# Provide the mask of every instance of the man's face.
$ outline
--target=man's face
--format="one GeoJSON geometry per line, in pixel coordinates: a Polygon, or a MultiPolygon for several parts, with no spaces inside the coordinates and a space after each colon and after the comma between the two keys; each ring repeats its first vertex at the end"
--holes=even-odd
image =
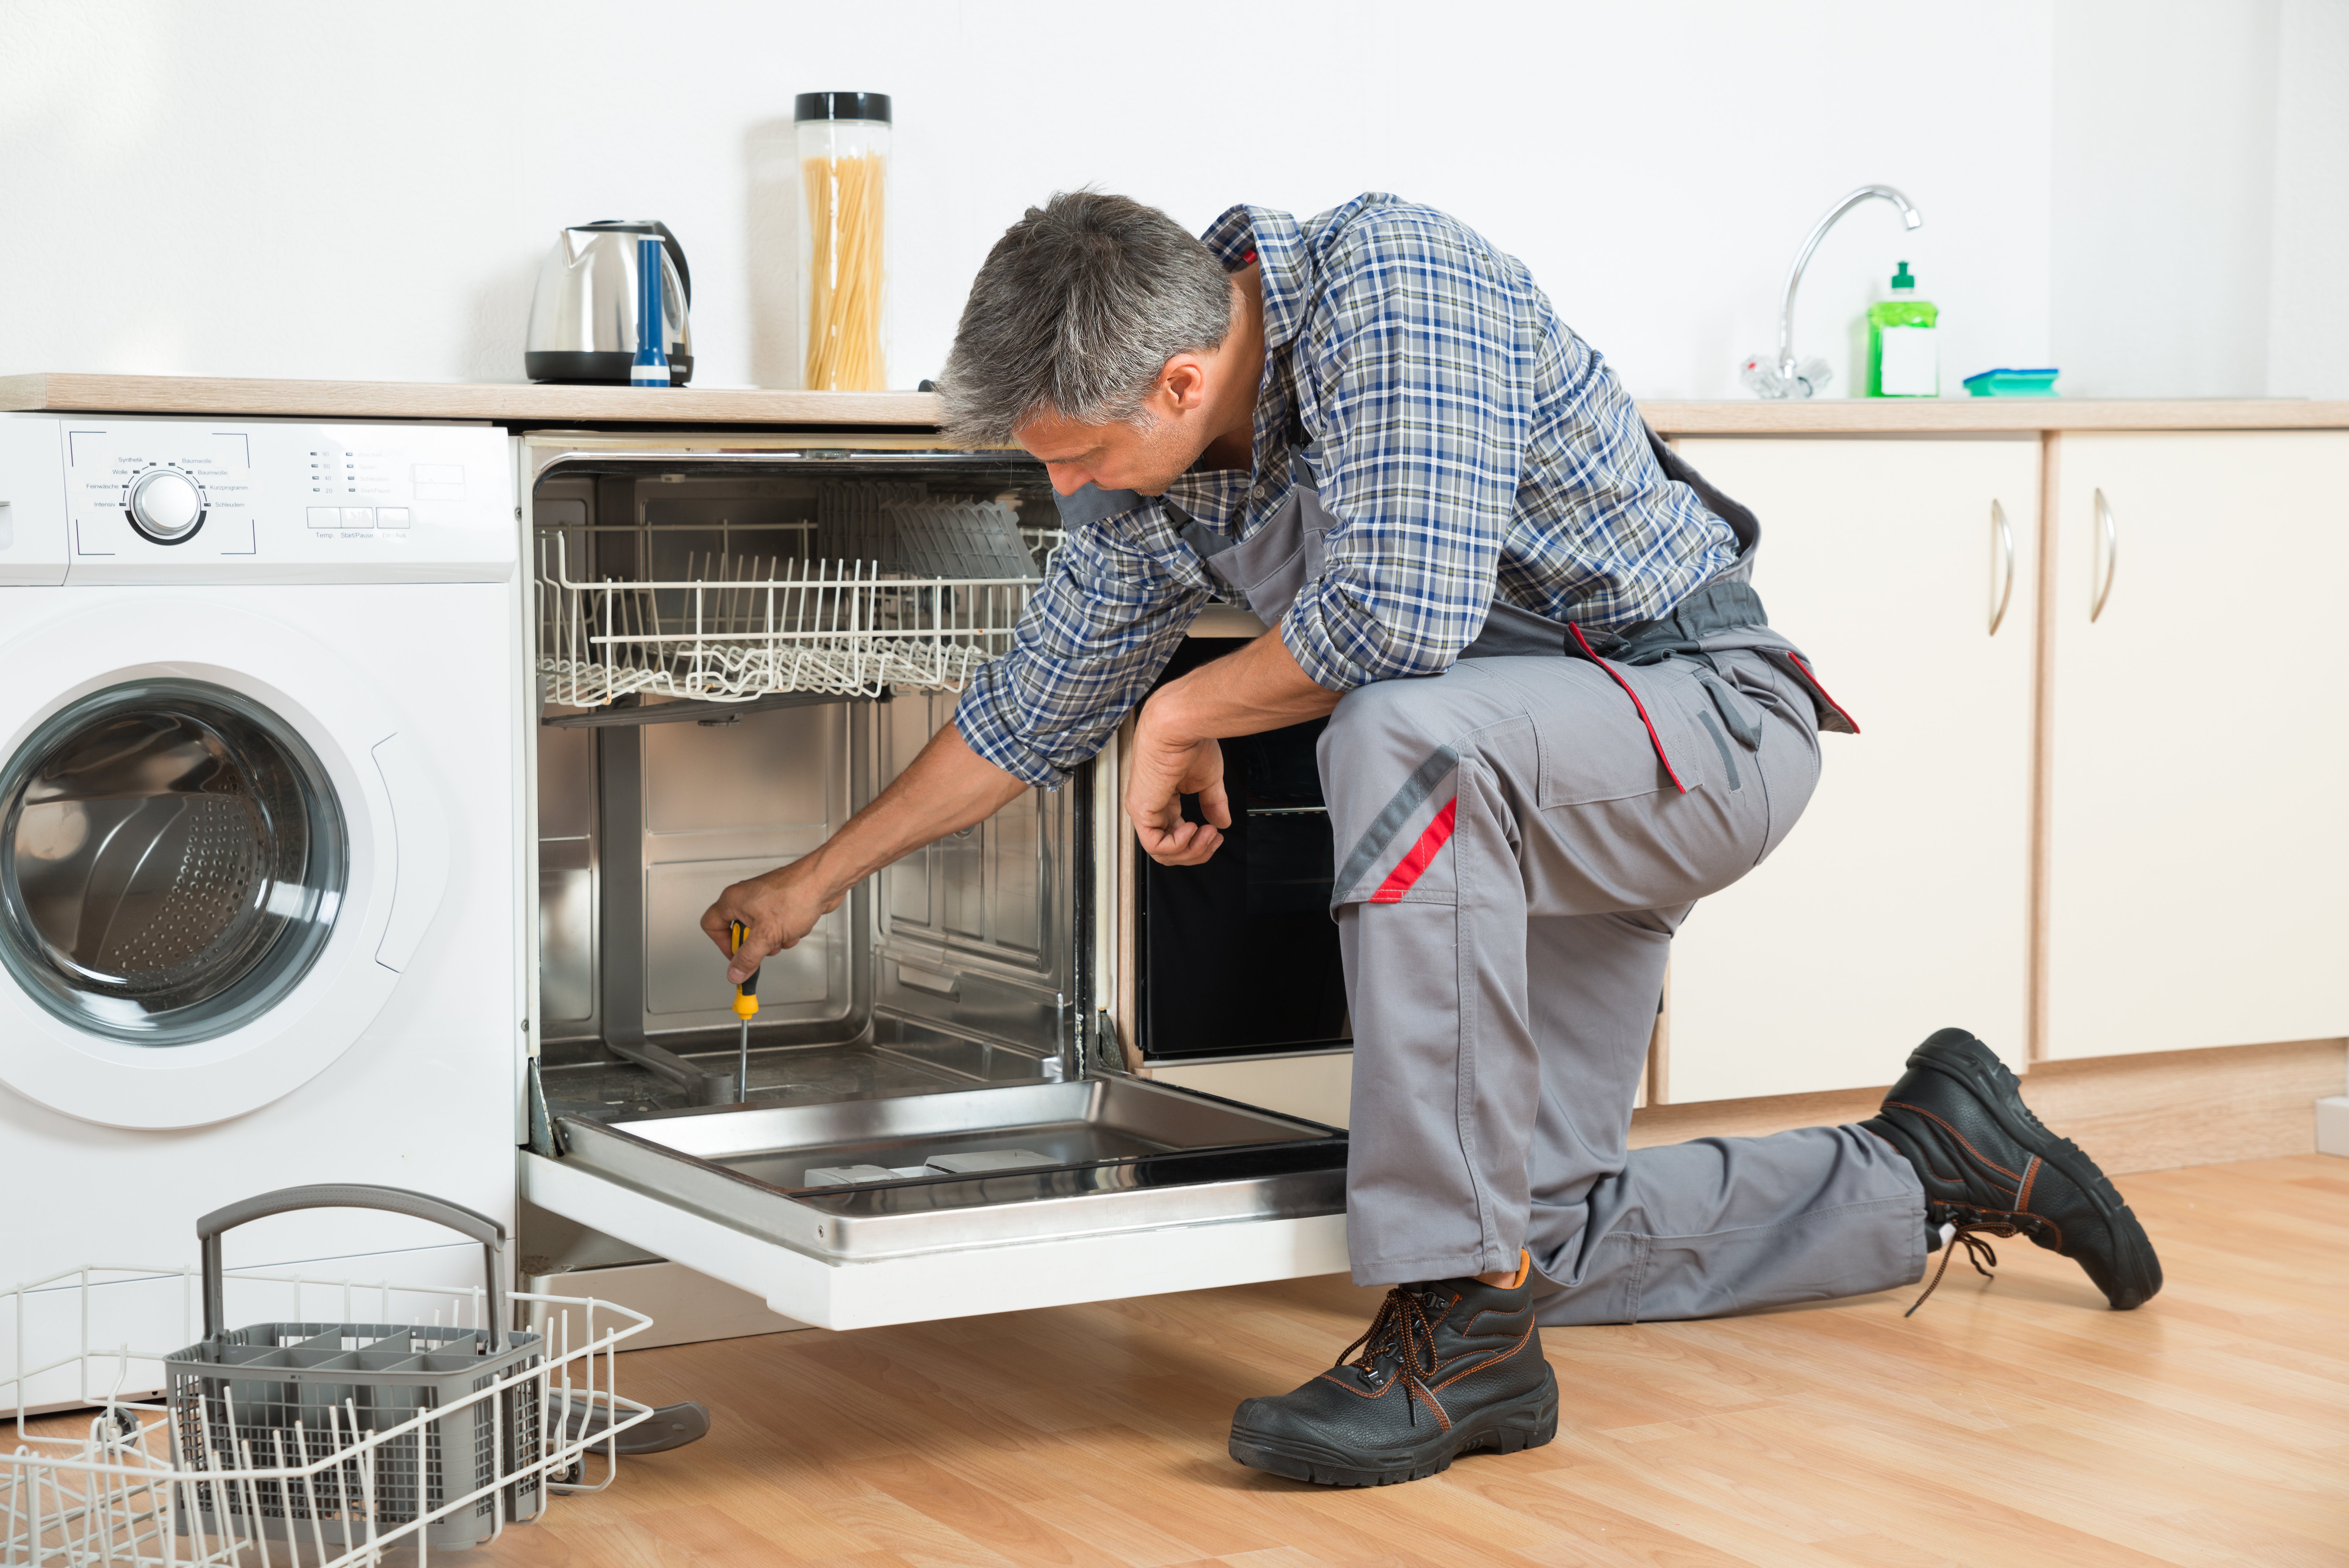
{"type": "Polygon", "coordinates": [[[1232,281],[1234,328],[1216,348],[1179,353],[1167,360],[1133,421],[1088,425],[1048,410],[1013,431],[1018,444],[1047,465],[1055,491],[1070,495],[1090,482],[1104,491],[1126,490],[1159,495],[1212,449],[1214,466],[1246,467],[1249,463],[1254,400],[1263,371],[1263,348],[1255,267],[1251,265],[1232,281]]]}
{"type": "MultiPolygon", "coordinates": [[[[1261,371],[1260,349],[1255,363],[1244,363],[1249,334],[1236,333],[1217,348],[1177,354],[1166,362],[1134,421],[1087,425],[1047,410],[1013,432],[1019,444],[1047,465],[1056,491],[1071,494],[1090,482],[1105,491],[1126,490],[1157,495],[1192,466],[1228,427],[1247,428],[1252,400],[1247,396],[1261,371]]],[[[1244,463],[1247,442],[1241,440],[1237,457],[1244,463]]]]}
{"type": "Polygon", "coordinates": [[[1061,494],[1072,493],[1090,482],[1104,491],[1129,490],[1154,495],[1162,493],[1195,462],[1209,439],[1205,432],[1190,430],[1185,421],[1159,417],[1147,421],[1082,424],[1048,411],[1019,428],[1015,436],[1021,447],[1046,464],[1053,487],[1061,494]]]}

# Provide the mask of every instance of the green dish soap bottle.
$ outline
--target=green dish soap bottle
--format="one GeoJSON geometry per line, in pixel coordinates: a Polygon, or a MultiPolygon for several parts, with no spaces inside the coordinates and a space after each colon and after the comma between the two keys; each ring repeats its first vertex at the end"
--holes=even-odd
{"type": "Polygon", "coordinates": [[[1866,394],[1870,397],[1935,397],[1939,396],[1937,306],[1915,296],[1916,281],[1903,260],[1890,281],[1890,297],[1869,306],[1868,314],[1868,363],[1866,394]]]}

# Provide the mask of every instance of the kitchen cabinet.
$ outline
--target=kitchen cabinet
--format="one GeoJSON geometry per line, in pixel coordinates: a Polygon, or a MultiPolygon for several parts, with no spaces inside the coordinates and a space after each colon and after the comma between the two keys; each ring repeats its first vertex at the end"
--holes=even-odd
{"type": "Polygon", "coordinates": [[[2023,439],[1687,439],[1676,450],[1763,521],[1754,582],[1775,625],[1796,642],[1863,732],[1822,735],[1823,776],[1799,823],[1771,857],[1737,884],[1699,903],[1676,940],[1671,970],[1669,1066],[1660,1099],[1676,1102],[1826,1090],[1890,1083],[1910,1047],[1940,1026],[1966,1026],[2017,1064],[2026,1052],[2033,608],[2040,442],[2023,439]]]}
{"type": "Polygon", "coordinates": [[[2342,808],[2349,703],[2340,668],[2343,583],[2349,580],[2349,431],[2065,433],[2058,446],[2060,525],[2054,596],[2048,1054],[2073,1057],[2349,1035],[2349,812],[2342,808]]]}

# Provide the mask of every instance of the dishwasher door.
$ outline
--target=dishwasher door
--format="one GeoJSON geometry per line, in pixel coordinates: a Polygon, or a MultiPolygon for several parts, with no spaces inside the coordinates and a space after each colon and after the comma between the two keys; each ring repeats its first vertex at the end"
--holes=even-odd
{"type": "Polygon", "coordinates": [[[848,1328],[1339,1272],[1345,1268],[1343,1133],[1186,1090],[1123,1076],[801,1105],[750,1104],[673,1110],[623,1119],[560,1115],[554,1122],[559,1158],[523,1154],[523,1195],[530,1201],[761,1296],[775,1313],[822,1327],[848,1328]]]}

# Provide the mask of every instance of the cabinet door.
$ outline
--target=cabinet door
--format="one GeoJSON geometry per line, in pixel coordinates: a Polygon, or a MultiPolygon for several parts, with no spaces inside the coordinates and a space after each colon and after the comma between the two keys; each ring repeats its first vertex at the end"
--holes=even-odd
{"type": "Polygon", "coordinates": [[[1940,1026],[1966,1026],[2015,1063],[2025,1057],[2033,586],[2039,463],[2036,438],[1909,440],[1686,439],[1677,450],[1726,493],[1754,509],[1764,526],[1754,580],[1774,625],[1797,643],[1863,732],[1822,735],[1823,777],[1800,822],[1768,861],[1692,911],[1674,946],[1669,1063],[1661,1098],[1678,1102],[1888,1085],[1912,1046],[1940,1026]]]}
{"type": "Polygon", "coordinates": [[[2349,432],[2065,435],[2060,439],[2060,532],[2055,578],[2049,1054],[2075,1057],[2349,1035],[2349,814],[2343,807],[2349,694],[2342,675],[2343,588],[2349,576],[2349,432]]]}

